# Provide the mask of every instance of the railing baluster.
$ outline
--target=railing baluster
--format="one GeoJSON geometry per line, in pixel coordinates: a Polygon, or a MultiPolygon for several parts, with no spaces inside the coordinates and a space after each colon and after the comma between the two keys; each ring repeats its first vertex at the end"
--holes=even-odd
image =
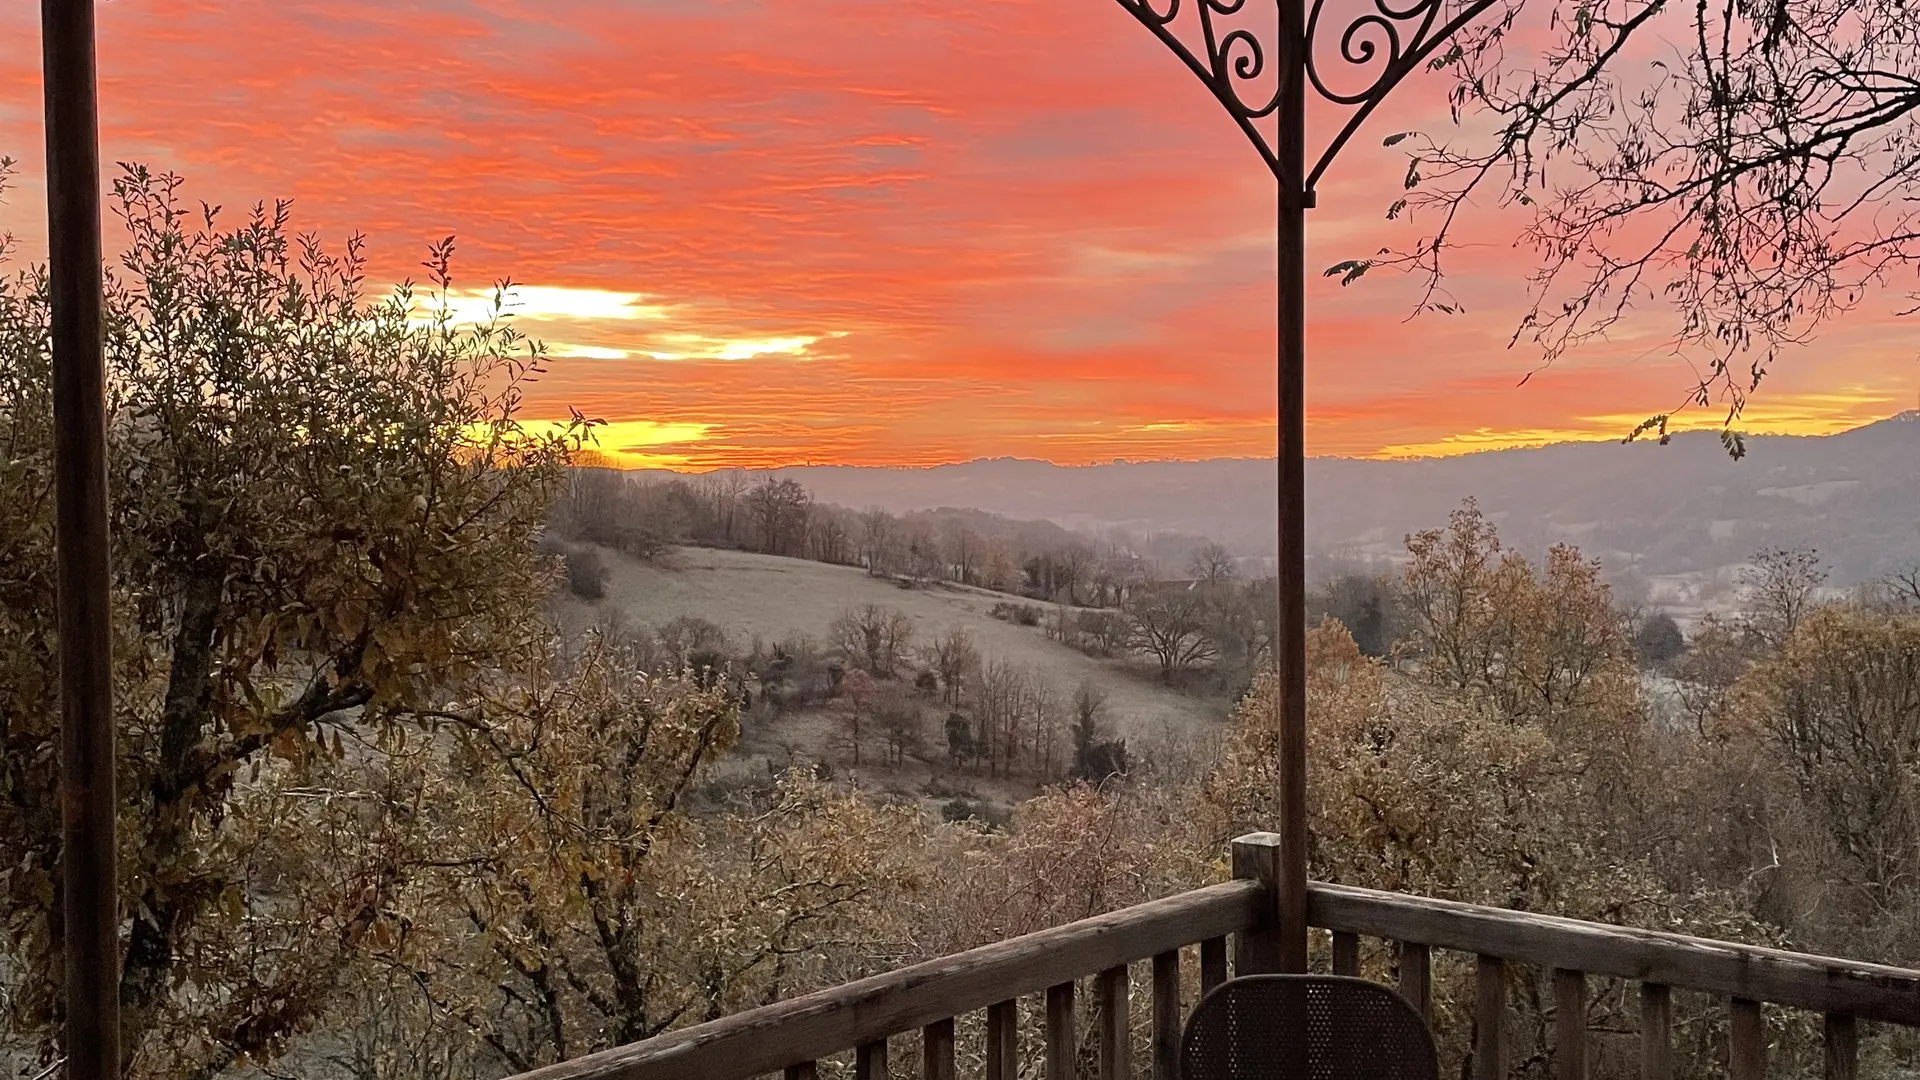
{"type": "Polygon", "coordinates": [[[1825,1080],[1855,1080],[1857,1074],[1858,1034],[1855,1020],[1851,1015],[1829,1013],[1825,1015],[1823,1025],[1823,1038],[1825,1050],[1825,1080]]]}
{"type": "Polygon", "coordinates": [[[1640,994],[1640,1029],[1642,1074],[1643,1080],[1671,1080],[1672,1073],[1670,1028],[1671,1024],[1671,995],[1669,987],[1654,983],[1643,983],[1640,994]]]}
{"type": "Polygon", "coordinates": [[[1101,1017],[1100,1060],[1100,1080],[1130,1080],[1129,970],[1123,965],[1103,971],[1096,979],[1101,1017]]]}
{"type": "Polygon", "coordinates": [[[817,1080],[817,1066],[815,1062],[810,1061],[787,1066],[783,1073],[784,1080],[817,1080]]]}
{"type": "Polygon", "coordinates": [[[1399,991],[1419,1012],[1422,1017],[1431,1023],[1430,952],[1426,945],[1403,941],[1400,945],[1399,972],[1399,991]]]}
{"type": "Polygon", "coordinates": [[[1176,1080],[1182,1027],[1180,953],[1174,950],[1158,954],[1153,959],[1153,1039],[1153,1080],[1176,1080]]]}
{"type": "Polygon", "coordinates": [[[1731,1014],[1729,1060],[1729,1080],[1765,1080],[1766,1041],[1763,1010],[1760,1003],[1735,997],[1731,1003],[1731,1014]]]}
{"type": "Polygon", "coordinates": [[[1358,977],[1360,973],[1359,958],[1359,938],[1357,934],[1335,930],[1332,936],[1333,970],[1334,974],[1340,976],[1358,977]]]}
{"type": "Polygon", "coordinates": [[[1556,1080],[1586,1080],[1586,995],[1585,976],[1580,972],[1556,968],[1554,975],[1556,997],[1555,1052],[1556,1080]]]}
{"type": "Polygon", "coordinates": [[[1047,992],[1046,1035],[1046,1080],[1074,1080],[1076,1051],[1074,1009],[1075,985],[1071,981],[1050,987],[1047,992]]]}
{"type": "Polygon", "coordinates": [[[987,1045],[986,1080],[1018,1080],[1018,1000],[1007,1000],[989,1007],[987,1014],[987,1045]]]}
{"type": "Polygon", "coordinates": [[[888,1044],[884,1038],[860,1045],[856,1050],[856,1080],[887,1080],[888,1074],[888,1044]]]}
{"type": "Polygon", "coordinates": [[[955,1022],[951,1017],[925,1026],[923,1030],[923,1075],[926,1080],[955,1080],[955,1022]]]}
{"type": "Polygon", "coordinates": [[[1505,966],[1501,958],[1483,955],[1478,957],[1476,976],[1475,1026],[1476,1030],[1474,1080],[1504,1080],[1506,1070],[1504,1029],[1505,1009],[1505,966]]]}
{"type": "Polygon", "coordinates": [[[1201,992],[1205,994],[1225,982],[1228,977],[1227,954],[1227,940],[1223,937],[1215,937],[1202,940],[1199,945],[1201,981],[1201,992]]]}

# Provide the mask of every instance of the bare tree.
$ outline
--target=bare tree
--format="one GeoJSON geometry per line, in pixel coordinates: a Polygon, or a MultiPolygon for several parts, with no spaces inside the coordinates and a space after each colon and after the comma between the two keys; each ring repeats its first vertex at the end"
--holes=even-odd
{"type": "Polygon", "coordinates": [[[1815,549],[1766,549],[1754,554],[1751,568],[1743,575],[1747,592],[1745,622],[1747,629],[1771,647],[1779,648],[1789,640],[1818,601],[1819,591],[1827,579],[1827,571],[1815,549]]]}
{"type": "Polygon", "coordinates": [[[780,555],[799,554],[806,538],[811,496],[798,482],[788,478],[778,479],[768,474],[748,495],[747,504],[756,529],[761,550],[769,554],[780,555]]]}
{"type": "Polygon", "coordinates": [[[1159,661],[1163,679],[1170,679],[1175,672],[1212,658],[1217,650],[1206,633],[1208,608],[1199,590],[1175,587],[1142,591],[1131,598],[1125,610],[1133,625],[1136,645],[1159,661]]]}
{"type": "Polygon", "coordinates": [[[1753,664],[1755,651],[1752,637],[1710,614],[1696,628],[1692,642],[1676,666],[1679,704],[1683,713],[1701,737],[1706,738],[1725,721],[1733,689],[1753,664]]]}
{"type": "Polygon", "coordinates": [[[1027,670],[1003,660],[990,660],[983,665],[972,692],[972,709],[975,727],[972,737],[972,748],[976,764],[986,761],[990,774],[997,774],[1003,765],[1009,767],[1014,748],[1006,740],[1019,734],[1022,708],[1033,679],[1027,670]]]}
{"type": "Polygon", "coordinates": [[[732,543],[740,539],[742,514],[741,510],[750,486],[750,479],[746,473],[738,470],[707,474],[699,480],[700,494],[707,500],[720,541],[732,543]]]}
{"type": "Polygon", "coordinates": [[[982,584],[991,589],[1004,592],[1012,592],[1018,584],[1020,572],[1020,561],[1005,541],[996,539],[988,545],[982,572],[982,584]]]}
{"type": "Polygon", "coordinates": [[[1067,593],[1067,601],[1074,606],[1079,606],[1081,586],[1091,583],[1097,561],[1093,550],[1085,544],[1069,543],[1058,554],[1059,584],[1067,593]]]}
{"type": "Polygon", "coordinates": [[[903,766],[906,754],[919,752],[923,746],[925,734],[925,717],[918,703],[896,685],[885,688],[877,695],[873,707],[873,724],[885,742],[890,763],[896,767],[903,766]]]}
{"type": "Polygon", "coordinates": [[[1104,560],[1096,576],[1101,588],[1100,606],[1118,607],[1124,605],[1134,590],[1150,582],[1152,575],[1146,560],[1137,555],[1115,553],[1104,560]]]}
{"type": "Polygon", "coordinates": [[[946,547],[955,580],[968,585],[976,584],[984,554],[984,543],[979,535],[964,524],[956,523],[950,529],[946,547]]]}
{"type": "Polygon", "coordinates": [[[1063,709],[1059,694],[1053,685],[1036,682],[1028,696],[1032,719],[1030,727],[1032,750],[1030,757],[1037,775],[1044,782],[1052,780],[1055,774],[1061,721],[1063,709]]]}
{"type": "Polygon", "coordinates": [[[884,576],[892,571],[897,560],[898,523],[892,515],[877,507],[870,507],[860,514],[860,556],[872,576],[884,576]]]}
{"type": "Polygon", "coordinates": [[[853,559],[853,547],[844,512],[837,508],[816,506],[810,516],[808,544],[812,559],[830,564],[844,565],[853,559]]]}
{"type": "Polygon", "coordinates": [[[966,680],[979,668],[981,657],[970,632],[963,627],[955,626],[925,649],[926,660],[939,677],[944,701],[950,705],[959,703],[966,680]]]}
{"type": "Polygon", "coordinates": [[[1887,576],[1882,583],[1882,588],[1897,609],[1912,610],[1920,607],[1920,564],[1915,564],[1887,576]]]}
{"type": "Polygon", "coordinates": [[[840,683],[838,696],[835,700],[832,714],[839,728],[837,741],[840,749],[850,756],[852,766],[857,769],[860,765],[864,736],[871,733],[872,722],[879,695],[875,682],[866,672],[857,670],[848,674],[840,683]]]}
{"type": "Polygon", "coordinates": [[[1236,564],[1231,554],[1223,545],[1209,541],[1193,552],[1189,562],[1189,570],[1194,579],[1210,586],[1219,586],[1236,577],[1236,564]]]}
{"type": "MultiPolygon", "coordinates": [[[[1404,193],[1388,214],[1422,221],[1418,237],[1381,256],[1343,261],[1326,271],[1351,282],[1375,266],[1396,266],[1424,277],[1421,309],[1456,311],[1441,274],[1463,215],[1472,204],[1531,214],[1520,239],[1539,253],[1528,306],[1512,336],[1538,345],[1547,364],[1580,343],[1603,337],[1643,301],[1665,303],[1675,315],[1669,344],[1701,373],[1680,404],[1722,410],[1724,443],[1737,456],[1744,448],[1730,426],[1783,347],[1805,341],[1827,320],[1858,305],[1896,266],[1920,256],[1920,160],[1913,139],[1920,122],[1920,38],[1911,33],[1913,10],[1904,0],[1706,0],[1682,6],[1659,0],[1603,0],[1571,12],[1551,6],[1552,20],[1522,18],[1528,0],[1499,0],[1435,56],[1434,66],[1455,80],[1449,99],[1455,116],[1489,135],[1448,142],[1415,133],[1389,137],[1409,155],[1404,193]],[[1658,52],[1653,67],[1625,57],[1658,52]]],[[[1659,413],[1636,430],[1666,435],[1668,415],[1659,413]]]]}
{"type": "Polygon", "coordinates": [[[945,559],[940,542],[933,529],[923,521],[916,521],[904,530],[903,544],[907,571],[915,578],[924,581],[940,580],[945,578],[945,559]]]}
{"type": "Polygon", "coordinates": [[[888,679],[894,677],[898,665],[911,641],[913,629],[910,617],[897,609],[870,604],[847,608],[833,622],[830,629],[831,638],[851,662],[877,678],[888,679]]]}

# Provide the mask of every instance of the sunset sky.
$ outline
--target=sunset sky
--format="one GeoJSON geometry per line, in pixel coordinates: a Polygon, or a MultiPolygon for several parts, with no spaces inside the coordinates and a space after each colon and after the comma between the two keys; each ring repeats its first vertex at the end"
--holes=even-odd
{"type": "MultiPolygon", "coordinates": [[[[99,6],[103,155],[184,173],[190,196],[231,207],[291,196],[298,226],[334,238],[365,231],[380,281],[413,275],[429,241],[456,233],[464,306],[502,275],[521,282],[519,318],[557,357],[529,403],[531,417],[563,417],[570,406],[610,421],[602,445],[631,463],[699,467],[797,463],[924,464],[1000,455],[1064,461],[1271,455],[1274,441],[1272,178],[1195,80],[1111,0],[436,0],[400,4],[367,0],[106,0],[99,6]]],[[[1512,248],[1512,221],[1490,213],[1472,221],[1452,286],[1468,313],[1408,319],[1415,283],[1377,274],[1344,289],[1318,269],[1417,236],[1419,225],[1384,220],[1406,164],[1380,137],[1410,127],[1442,134],[1449,124],[1435,85],[1404,86],[1333,169],[1309,218],[1308,445],[1313,454],[1409,455],[1621,434],[1638,419],[1676,404],[1689,369],[1659,349],[1661,320],[1569,357],[1518,386],[1538,355],[1508,347],[1532,254],[1512,248]]],[[[1782,362],[1741,425],[1751,431],[1837,431],[1914,406],[1920,383],[1912,330],[1888,295],[1782,362]]],[[[0,152],[22,163],[0,217],[32,259],[45,250],[37,4],[0,4],[0,152]]]]}

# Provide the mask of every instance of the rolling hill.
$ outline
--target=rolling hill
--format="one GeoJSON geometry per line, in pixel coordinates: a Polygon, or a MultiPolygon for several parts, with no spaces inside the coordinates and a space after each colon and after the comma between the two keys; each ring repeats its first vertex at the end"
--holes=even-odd
{"type": "MultiPolygon", "coordinates": [[[[757,639],[773,642],[800,633],[825,641],[832,621],[849,606],[870,603],[901,609],[914,622],[914,644],[925,643],[958,625],[970,631],[983,658],[1008,661],[1028,668],[1062,694],[1070,696],[1085,681],[1107,692],[1107,713],[1115,733],[1140,745],[1165,738],[1169,732],[1192,733],[1214,730],[1225,715],[1226,703],[1178,692],[1111,661],[1102,661],[1048,639],[1041,629],[1014,625],[990,616],[991,607],[1014,598],[983,590],[955,587],[906,589],[853,568],[743,552],[684,547],[656,566],[605,550],[609,574],[605,597],[594,606],[595,615],[616,610],[634,625],[658,625],[681,615],[697,616],[719,625],[739,649],[757,639]]],[[[574,619],[587,613],[572,601],[574,619]]]]}
{"type": "MultiPolygon", "coordinates": [[[[1678,433],[1669,444],[1598,442],[1485,452],[1446,458],[1388,461],[1322,458],[1307,462],[1309,548],[1320,555],[1392,556],[1409,532],[1443,523],[1449,511],[1471,495],[1495,518],[1508,542],[1532,552],[1560,540],[1575,542],[1617,571],[1631,569],[1648,578],[1711,578],[1767,546],[1815,546],[1830,561],[1836,583],[1863,582],[1920,559],[1920,412],[1911,412],[1840,434],[1821,437],[1751,437],[1746,459],[1730,460],[1713,433],[1678,433]]],[[[827,502],[904,511],[942,507],[967,507],[1095,532],[1118,529],[1137,535],[1180,533],[1205,535],[1245,555],[1272,555],[1276,502],[1274,461],[1250,459],[1060,466],[1040,461],[997,459],[926,468],[799,467],[782,470],[827,502]]]]}

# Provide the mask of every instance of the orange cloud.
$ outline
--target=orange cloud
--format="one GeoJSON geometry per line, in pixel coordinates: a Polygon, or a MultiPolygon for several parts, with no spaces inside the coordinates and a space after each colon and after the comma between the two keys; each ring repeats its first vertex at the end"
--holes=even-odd
{"type": "MultiPolygon", "coordinates": [[[[399,9],[371,0],[140,0],[99,6],[104,156],[184,172],[192,196],[231,207],[291,195],[300,228],[372,236],[376,281],[415,276],[427,241],[459,236],[457,315],[471,315],[500,276],[522,281],[514,317],[551,345],[552,362],[526,403],[537,418],[582,411],[614,422],[601,441],[624,461],[692,467],[819,461],[922,464],[1009,453],[1064,461],[1271,454],[1274,436],[1272,181],[1241,135],[1187,73],[1110,0],[985,0],[969,5],[882,0],[431,0],[399,9]]],[[[1378,138],[1396,129],[1445,127],[1444,103],[1431,79],[1402,88],[1323,182],[1309,228],[1309,447],[1319,454],[1451,452],[1553,437],[1610,437],[1677,398],[1691,370],[1659,349],[1658,322],[1532,375],[1533,354],[1506,344],[1520,314],[1530,253],[1511,248],[1511,220],[1483,213],[1457,255],[1452,288],[1467,314],[1403,319],[1418,298],[1411,281],[1375,274],[1345,289],[1316,269],[1418,235],[1418,225],[1384,220],[1406,162],[1378,138]]],[[[1844,335],[1785,359],[1751,421],[1809,431],[1903,406],[1919,386],[1898,323],[1872,312],[1844,335]],[[1865,386],[1868,400],[1814,409],[1808,394],[1865,386]]],[[[0,6],[0,151],[22,158],[23,173],[0,217],[32,253],[43,245],[36,15],[31,4],[0,6]]]]}

